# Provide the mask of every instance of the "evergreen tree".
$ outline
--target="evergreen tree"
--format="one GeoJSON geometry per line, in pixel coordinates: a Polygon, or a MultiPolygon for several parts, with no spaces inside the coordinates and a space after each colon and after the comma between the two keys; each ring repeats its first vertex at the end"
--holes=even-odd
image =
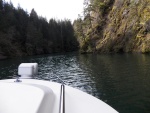
{"type": "Polygon", "coordinates": [[[15,9],[12,3],[7,3],[2,0],[0,0],[0,55],[13,56],[33,55],[40,54],[47,54],[57,52],[62,52],[73,51],[78,49],[78,43],[74,34],[73,26],[69,20],[57,21],[54,19],[50,19],[49,22],[44,18],[43,17],[39,17],[34,9],[32,9],[30,15],[19,6],[15,9]]]}

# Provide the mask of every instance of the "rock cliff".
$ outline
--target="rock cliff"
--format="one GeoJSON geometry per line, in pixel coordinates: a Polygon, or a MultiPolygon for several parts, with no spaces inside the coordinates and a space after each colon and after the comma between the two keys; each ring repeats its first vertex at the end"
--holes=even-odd
{"type": "Polygon", "coordinates": [[[150,0],[98,0],[92,0],[88,6],[88,8],[92,8],[89,12],[90,17],[88,18],[87,13],[84,18],[83,20],[79,19],[74,22],[75,29],[78,40],[80,37],[80,44],[81,52],[101,52],[105,53],[114,52],[138,52],[145,53],[150,52],[150,0]],[[80,22],[82,29],[79,30],[79,26],[76,25],[80,22]],[[87,23],[87,19],[91,18],[90,19],[91,24],[87,23]],[[78,32],[83,32],[83,34],[81,37],[81,33],[78,32]]]}

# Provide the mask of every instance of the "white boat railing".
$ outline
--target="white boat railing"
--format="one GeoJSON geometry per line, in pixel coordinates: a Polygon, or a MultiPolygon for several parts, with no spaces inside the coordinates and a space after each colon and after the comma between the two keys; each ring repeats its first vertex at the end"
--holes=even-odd
{"type": "Polygon", "coordinates": [[[60,102],[59,109],[59,113],[65,113],[65,85],[63,84],[61,85],[60,96],[60,102]]]}

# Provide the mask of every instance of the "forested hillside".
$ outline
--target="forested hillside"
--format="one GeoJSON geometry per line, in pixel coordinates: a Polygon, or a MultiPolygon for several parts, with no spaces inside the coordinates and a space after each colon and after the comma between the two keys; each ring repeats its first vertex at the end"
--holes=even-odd
{"type": "Polygon", "coordinates": [[[81,52],[99,52],[103,53],[122,52],[132,52],[149,53],[150,51],[150,0],[85,0],[84,3],[84,17],[80,17],[75,21],[74,22],[74,28],[76,32],[76,36],[77,36],[80,43],[81,52]]]}
{"type": "Polygon", "coordinates": [[[58,52],[63,52],[74,51],[78,49],[78,43],[74,35],[74,31],[71,23],[70,20],[56,21],[55,19],[51,19],[48,21],[44,18],[37,15],[36,11],[33,8],[30,14],[22,9],[22,8],[18,6],[18,8],[14,8],[13,4],[11,3],[4,2],[4,0],[0,0],[0,56],[1,58],[6,56],[10,57],[15,56],[34,55],[41,54],[46,54],[58,52]]]}

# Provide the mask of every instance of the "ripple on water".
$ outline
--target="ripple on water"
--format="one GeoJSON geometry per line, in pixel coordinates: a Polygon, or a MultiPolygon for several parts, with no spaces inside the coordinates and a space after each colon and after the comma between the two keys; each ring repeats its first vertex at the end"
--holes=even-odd
{"type": "Polygon", "coordinates": [[[150,83],[150,55],[128,54],[103,55],[89,55],[91,54],[85,55],[69,54],[67,55],[41,56],[37,57],[32,57],[0,61],[0,79],[13,78],[17,73],[17,69],[19,64],[23,62],[37,62],[39,65],[39,74],[34,78],[39,79],[43,79],[48,81],[61,82],[58,78],[62,79],[67,85],[74,87],[86,92],[99,98],[110,105],[116,109],[121,113],[149,113],[150,111],[150,83]]]}

